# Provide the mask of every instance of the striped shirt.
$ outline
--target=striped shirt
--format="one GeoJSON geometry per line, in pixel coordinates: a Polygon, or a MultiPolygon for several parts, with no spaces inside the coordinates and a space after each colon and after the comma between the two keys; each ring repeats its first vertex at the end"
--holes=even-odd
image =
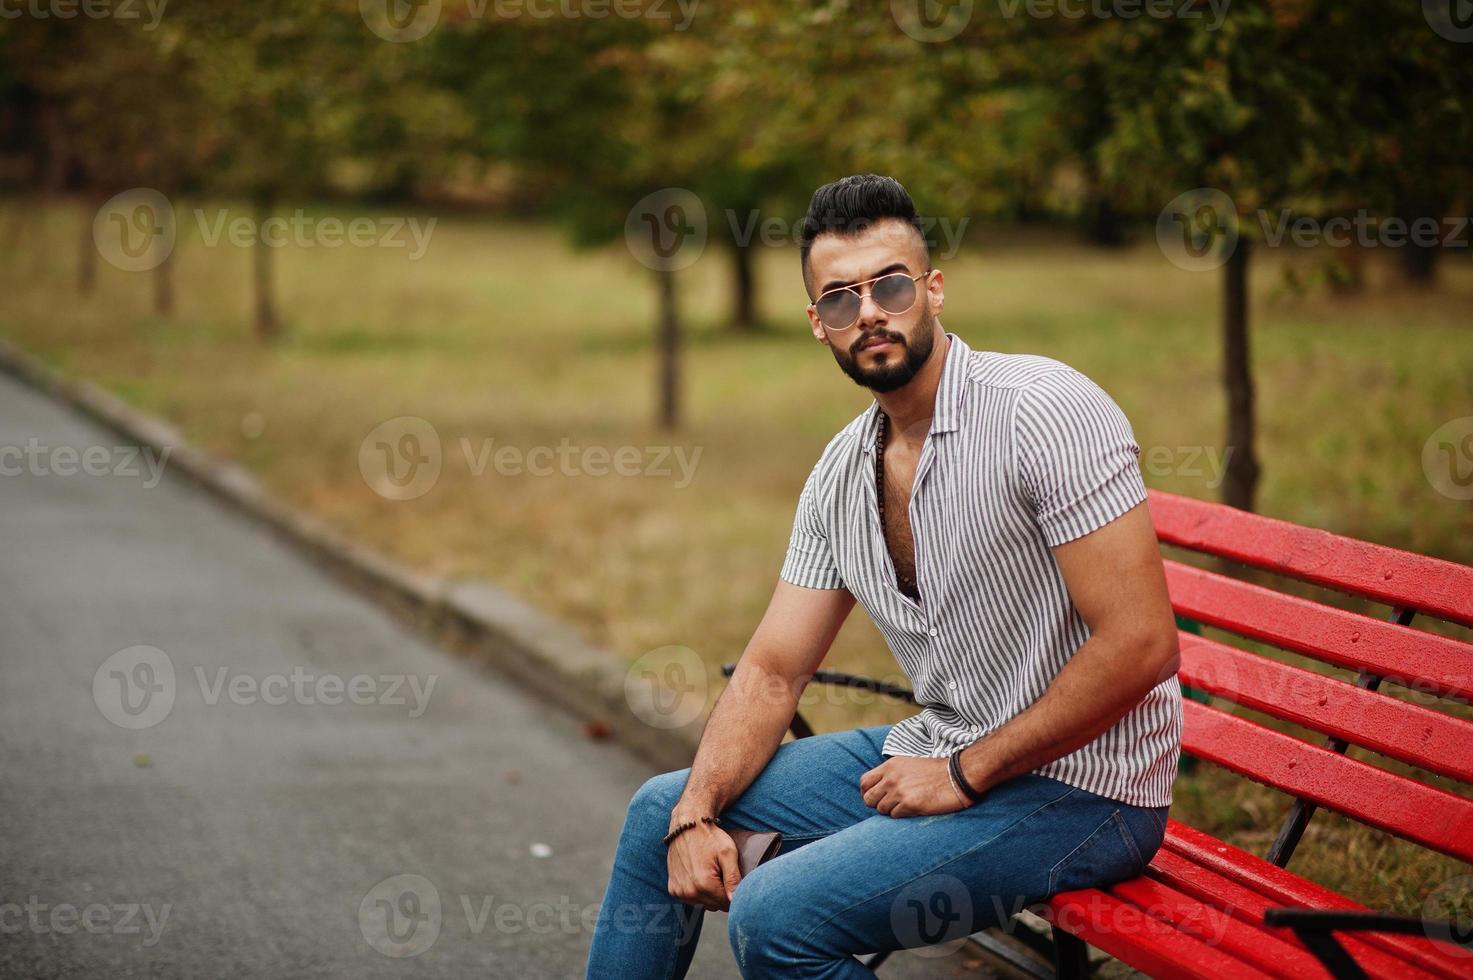
{"type": "MultiPolygon", "coordinates": [[[[929,433],[919,457],[909,509],[920,603],[898,590],[877,512],[875,478],[878,402],[847,425],[826,447],[802,489],[781,578],[800,587],[849,590],[876,623],[912,685],[922,711],[894,726],[884,744],[885,755],[944,756],[992,732],[1036,701],[1089,634],[1049,549],[1100,528],[1146,499],[1138,463],[1139,451],[1128,420],[1109,396],[1084,375],[1052,358],[974,351],[951,333],[929,433]]],[[[1175,674],[1156,686],[1116,724],[1086,745],[1033,771],[1132,806],[1169,806],[1180,746],[1182,720],[1180,687],[1175,674]]]]}

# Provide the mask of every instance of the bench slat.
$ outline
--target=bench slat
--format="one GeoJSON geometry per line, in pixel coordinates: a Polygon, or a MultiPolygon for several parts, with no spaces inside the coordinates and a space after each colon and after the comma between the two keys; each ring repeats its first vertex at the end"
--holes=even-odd
{"type": "MultiPolygon", "coordinates": [[[[1306,949],[1293,931],[1272,929],[1263,924],[1263,913],[1267,908],[1286,905],[1285,901],[1267,896],[1245,885],[1229,879],[1167,847],[1162,847],[1152,860],[1148,875],[1193,899],[1265,929],[1297,948],[1306,949]]],[[[1344,933],[1336,936],[1356,961],[1372,976],[1392,976],[1422,980],[1453,977],[1452,967],[1437,962],[1436,954],[1423,949],[1387,949],[1374,944],[1374,940],[1382,934],[1344,933]]],[[[1358,910],[1362,908],[1351,901],[1348,905],[1358,910]]]]}
{"type": "Polygon", "coordinates": [[[1318,959],[1301,945],[1295,945],[1285,941],[1263,924],[1255,925],[1232,916],[1208,904],[1201,903],[1161,882],[1144,876],[1110,886],[1108,892],[1155,914],[1182,931],[1207,943],[1272,975],[1307,980],[1324,980],[1329,975],[1318,959]]]}
{"type": "Polygon", "coordinates": [[[1434,558],[1374,544],[1184,496],[1149,489],[1149,506],[1159,539],[1165,543],[1215,555],[1341,591],[1365,596],[1390,605],[1412,608],[1456,623],[1473,626],[1473,568],[1434,558]]]}
{"type": "Polygon", "coordinates": [[[1153,917],[1137,906],[1095,889],[1081,889],[1057,893],[1041,907],[1043,917],[1058,928],[1072,934],[1158,980],[1247,980],[1271,975],[1153,917]]]}
{"type": "Polygon", "coordinates": [[[1331,751],[1220,710],[1184,698],[1183,747],[1187,752],[1294,795],[1303,797],[1372,826],[1465,861],[1473,861],[1473,801],[1331,751]]]}
{"type": "MultiPolygon", "coordinates": [[[[1253,854],[1235,847],[1174,819],[1169,819],[1163,847],[1153,859],[1152,867],[1163,864],[1163,856],[1170,852],[1195,866],[1216,874],[1226,883],[1234,883],[1258,893],[1281,905],[1323,909],[1366,910],[1365,906],[1253,854]]],[[[1347,949],[1361,942],[1373,945],[1398,957],[1410,960],[1425,970],[1452,980],[1467,977],[1468,959],[1428,939],[1388,933],[1360,932],[1342,936],[1347,949]]]]}
{"type": "Polygon", "coordinates": [[[1193,620],[1333,664],[1395,678],[1397,683],[1473,700],[1473,644],[1335,608],[1169,560],[1165,564],[1169,592],[1174,610],[1193,620]]]}
{"type": "Polygon", "coordinates": [[[1191,634],[1181,632],[1181,682],[1240,704],[1296,723],[1442,775],[1473,784],[1473,723],[1332,678],[1191,634]]]}

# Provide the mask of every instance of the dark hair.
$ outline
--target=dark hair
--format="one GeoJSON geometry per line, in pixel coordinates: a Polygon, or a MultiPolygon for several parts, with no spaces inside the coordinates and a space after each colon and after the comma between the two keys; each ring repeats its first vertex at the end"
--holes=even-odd
{"type": "Polygon", "coordinates": [[[901,183],[889,176],[873,174],[850,175],[821,186],[814,192],[802,224],[800,259],[805,285],[808,280],[809,256],[814,239],[825,233],[855,235],[881,219],[897,219],[908,223],[915,229],[925,249],[925,231],[912,199],[901,183]]]}

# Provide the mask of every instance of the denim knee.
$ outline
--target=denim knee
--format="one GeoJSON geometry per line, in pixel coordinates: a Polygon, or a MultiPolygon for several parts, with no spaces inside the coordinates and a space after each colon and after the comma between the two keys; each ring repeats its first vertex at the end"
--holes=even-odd
{"type": "Polygon", "coordinates": [[[684,788],[690,769],[684,769],[660,774],[650,778],[641,785],[630,801],[626,823],[630,825],[657,826],[663,837],[671,814],[684,788]]]}
{"type": "Polygon", "coordinates": [[[795,911],[804,907],[800,897],[795,903],[794,882],[784,882],[781,870],[769,863],[755,869],[740,881],[733,895],[728,914],[728,935],[732,950],[744,975],[767,975],[763,970],[779,970],[801,958],[801,944],[808,927],[795,911]]]}

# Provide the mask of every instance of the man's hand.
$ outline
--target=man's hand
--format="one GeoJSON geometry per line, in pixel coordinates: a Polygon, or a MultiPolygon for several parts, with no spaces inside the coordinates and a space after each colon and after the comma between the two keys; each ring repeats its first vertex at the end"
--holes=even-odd
{"type": "Polygon", "coordinates": [[[667,891],[672,897],[715,911],[729,909],[732,893],[740,879],[738,856],[734,842],[726,832],[710,824],[700,823],[678,836],[669,846],[667,891]]]}
{"type": "Polygon", "coordinates": [[[964,803],[950,783],[947,758],[892,757],[861,776],[860,785],[864,803],[889,816],[896,817],[950,813],[964,809],[964,803]]]}

